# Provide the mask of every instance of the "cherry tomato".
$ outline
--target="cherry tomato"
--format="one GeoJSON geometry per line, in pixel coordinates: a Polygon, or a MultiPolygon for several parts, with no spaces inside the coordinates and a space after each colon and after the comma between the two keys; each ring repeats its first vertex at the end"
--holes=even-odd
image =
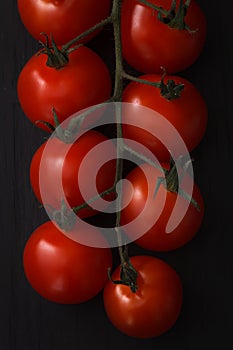
{"type": "MultiPolygon", "coordinates": [[[[124,184],[123,195],[123,208],[121,216],[121,224],[124,225],[131,222],[131,225],[125,228],[127,234],[131,237],[140,237],[134,242],[144,248],[153,251],[168,251],[176,249],[189,242],[197,233],[202,223],[204,212],[204,205],[202,196],[198,187],[194,182],[192,197],[198,205],[199,209],[192,203],[190,202],[186,210],[187,199],[179,194],[167,190],[167,189],[162,183],[155,197],[154,196],[156,185],[159,177],[165,176],[162,171],[148,164],[144,164],[140,167],[137,167],[130,172],[127,177],[131,184],[131,186],[124,184]],[[179,196],[179,200],[178,214],[175,214],[174,223],[175,223],[171,232],[167,233],[167,225],[173,211],[177,196],[179,196]],[[183,213],[183,219],[177,224],[179,213],[183,213]],[[133,220],[141,214],[143,214],[135,224],[133,220]],[[124,203],[128,202],[128,198],[131,198],[130,203],[125,207],[124,203]],[[150,227],[146,226],[149,221],[150,227]],[[141,231],[143,234],[140,236],[141,231]]],[[[186,172],[179,187],[186,192],[192,180],[191,176],[186,172]]],[[[168,168],[168,164],[163,163],[164,168],[168,168]]]]}
{"type": "MultiPolygon", "coordinates": [[[[205,101],[195,86],[186,79],[176,76],[167,75],[164,80],[165,85],[170,80],[174,81],[176,85],[183,84],[184,88],[181,92],[179,97],[173,100],[169,100],[162,96],[159,88],[136,82],[131,82],[125,89],[123,95],[123,102],[131,103],[148,107],[157,112],[170,122],[175,128],[183,140],[186,146],[188,151],[192,151],[200,142],[205,134],[207,123],[208,113],[205,101]]],[[[158,138],[142,128],[148,126],[148,130],[151,130],[150,125],[155,122],[156,115],[148,113],[144,113],[142,118],[141,112],[137,114],[135,110],[135,114],[127,113],[123,116],[123,129],[124,137],[139,142],[145,146],[160,160],[168,161],[170,157],[169,151],[173,151],[178,155],[183,154],[183,149],[179,148],[176,139],[170,140],[171,136],[169,130],[166,131],[167,126],[163,123],[158,122],[158,133],[164,130],[167,140],[172,141],[173,149],[168,151],[167,144],[163,144],[158,138]],[[135,118],[141,119],[141,129],[133,125],[127,125],[126,122],[134,122],[135,118]]],[[[161,75],[147,74],[139,78],[152,82],[161,82],[161,75]]]]}
{"type": "MultiPolygon", "coordinates": [[[[85,192],[86,197],[90,199],[95,196],[93,186],[96,185],[97,191],[100,193],[111,187],[114,184],[116,164],[115,160],[116,156],[116,150],[114,144],[110,141],[105,149],[90,157],[85,165],[85,171],[80,176],[80,169],[83,165],[83,160],[94,147],[108,140],[106,137],[97,131],[92,130],[87,132],[77,139],[72,145],[66,144],[57,138],[53,137],[41,145],[37,150],[33,156],[30,167],[30,179],[32,188],[39,201],[45,205],[49,205],[56,209],[60,209],[62,199],[72,207],[80,205],[85,202],[80,190],[80,185],[85,192]],[[104,163],[105,156],[109,155],[113,159],[104,163]],[[103,166],[100,165],[103,158],[103,166]],[[95,178],[95,171],[97,173],[95,178]]],[[[96,214],[96,210],[86,208],[79,211],[79,217],[86,217],[96,214]]],[[[107,200],[113,199],[112,195],[103,197],[107,200]]],[[[97,204],[98,200],[94,202],[97,204]]]]}
{"type": "Polygon", "coordinates": [[[82,46],[69,54],[69,63],[61,69],[54,69],[46,65],[47,55],[43,54],[35,55],[31,57],[22,70],[18,79],[18,97],[22,108],[26,116],[39,127],[49,130],[44,124],[35,122],[44,121],[54,125],[54,118],[52,110],[55,109],[60,123],[73,114],[83,109],[103,102],[109,98],[111,94],[111,81],[109,72],[104,62],[97,54],[87,47],[82,46]]]}
{"type": "MultiPolygon", "coordinates": [[[[114,284],[109,280],[104,288],[104,304],[107,315],[115,327],[124,333],[130,336],[140,338],[150,338],[160,335],[170,329],[174,324],[179,316],[182,304],[182,286],[180,278],[173,268],[161,260],[150,256],[135,256],[130,259],[134,267],[138,271],[137,283],[138,289],[136,293],[133,293],[128,286],[120,284],[114,284]]],[[[119,280],[120,276],[120,268],[118,267],[114,272],[112,276],[112,280],[119,280]]]]}
{"type": "MultiPolygon", "coordinates": [[[[112,263],[112,256],[110,248],[96,248],[82,245],[65,236],[52,222],[48,221],[40,226],[32,233],[27,242],[24,250],[23,259],[24,270],[27,278],[32,287],[43,297],[54,302],[66,304],[71,304],[85,302],[99,293],[107,281],[107,271],[112,263]]],[[[90,228],[88,232],[82,232],[85,234],[91,234],[101,239],[101,233],[96,229],[90,228]]],[[[80,223],[79,230],[85,230],[80,223]]]]}
{"type": "MultiPolygon", "coordinates": [[[[122,8],[122,35],[123,55],[127,63],[142,73],[160,73],[161,66],[165,67],[168,73],[175,73],[184,70],[193,64],[199,56],[203,48],[206,36],[206,20],[204,15],[197,3],[193,0],[189,6],[185,20],[190,29],[196,31],[192,33],[185,29],[178,29],[172,28],[162,22],[157,18],[158,12],[152,9],[136,0],[124,0],[122,8]]],[[[172,0],[150,0],[151,3],[166,10],[170,9],[172,0]]],[[[177,6],[181,2],[177,1],[177,6]]]]}
{"type": "MultiPolygon", "coordinates": [[[[111,2],[110,0],[102,0],[97,2],[96,0],[41,0],[37,1],[31,0],[18,0],[18,8],[22,21],[26,28],[35,39],[41,40],[41,32],[45,32],[49,35],[52,34],[55,40],[56,44],[64,44],[76,37],[108,16],[110,8],[111,2]]],[[[84,43],[89,40],[99,32],[95,32],[84,39],[84,43]]]]}

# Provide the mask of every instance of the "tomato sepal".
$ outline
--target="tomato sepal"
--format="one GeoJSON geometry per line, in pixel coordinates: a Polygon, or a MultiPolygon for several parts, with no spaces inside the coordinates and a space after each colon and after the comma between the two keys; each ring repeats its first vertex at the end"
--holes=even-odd
{"type": "Polygon", "coordinates": [[[124,250],[121,255],[122,255],[122,261],[120,267],[120,278],[121,279],[117,280],[112,279],[111,273],[111,269],[108,269],[108,277],[110,281],[114,284],[119,284],[124,285],[129,287],[132,293],[136,293],[138,289],[137,281],[138,273],[135,268],[131,262],[129,257],[128,254],[128,250],[126,245],[124,249],[124,250]]]}
{"type": "Polygon", "coordinates": [[[46,65],[51,68],[60,69],[61,69],[69,63],[69,54],[73,51],[79,48],[83,44],[79,44],[75,46],[66,48],[64,45],[60,50],[58,47],[55,42],[53,37],[51,33],[50,37],[50,41],[48,35],[42,31],[41,35],[45,36],[45,44],[43,41],[39,41],[43,48],[42,49],[38,54],[46,54],[48,58],[47,59],[46,65]],[[50,43],[51,41],[51,45],[50,47],[50,43]]]}
{"type": "Polygon", "coordinates": [[[66,232],[72,230],[76,222],[76,216],[74,212],[69,210],[67,205],[63,198],[61,202],[61,209],[59,210],[53,209],[52,214],[52,218],[54,222],[58,225],[60,229],[66,231],[66,232]]]}
{"type": "Polygon", "coordinates": [[[186,30],[191,34],[196,33],[197,29],[193,30],[186,24],[185,19],[186,16],[191,2],[191,0],[186,0],[185,4],[184,2],[185,1],[181,0],[180,1],[177,11],[176,9],[177,5],[177,0],[172,0],[172,3],[170,8],[167,12],[163,7],[159,7],[153,4],[146,0],[141,0],[138,2],[140,2],[146,5],[154,10],[158,12],[157,15],[158,20],[164,24],[169,26],[170,28],[180,30],[186,30]]]}
{"type": "Polygon", "coordinates": [[[178,98],[181,96],[181,92],[182,92],[185,86],[183,83],[176,84],[174,80],[172,79],[168,79],[168,80],[165,84],[164,79],[165,77],[167,73],[166,74],[166,69],[163,67],[160,68],[164,71],[164,72],[159,83],[160,92],[161,96],[170,101],[178,98]]]}
{"type": "MultiPolygon", "coordinates": [[[[181,183],[184,176],[187,171],[190,164],[191,160],[185,161],[184,165],[181,165],[181,172],[179,175],[177,169],[177,165],[173,158],[171,156],[170,160],[169,169],[163,169],[164,171],[164,177],[158,177],[156,183],[156,185],[153,198],[155,198],[160,187],[162,185],[165,187],[168,192],[170,192],[178,194],[193,205],[196,209],[198,211],[200,211],[200,207],[198,203],[194,198],[181,188],[180,183],[181,183]]],[[[181,157],[177,162],[181,162],[183,157],[181,157]]]]}
{"type": "Polygon", "coordinates": [[[196,32],[198,30],[193,30],[186,24],[185,19],[191,0],[187,0],[185,3],[181,0],[180,1],[177,11],[176,12],[176,7],[177,1],[173,0],[169,11],[167,16],[162,16],[162,12],[158,12],[158,18],[162,23],[166,24],[171,28],[181,30],[186,30],[191,34],[196,32]]]}
{"type": "Polygon", "coordinates": [[[125,72],[123,72],[123,77],[128,80],[147,85],[160,89],[160,92],[161,96],[170,101],[179,98],[185,86],[183,83],[176,84],[174,80],[170,79],[166,82],[164,81],[164,77],[165,79],[167,73],[165,68],[161,66],[161,68],[164,72],[162,76],[160,81],[150,81],[148,80],[135,77],[125,72]]]}

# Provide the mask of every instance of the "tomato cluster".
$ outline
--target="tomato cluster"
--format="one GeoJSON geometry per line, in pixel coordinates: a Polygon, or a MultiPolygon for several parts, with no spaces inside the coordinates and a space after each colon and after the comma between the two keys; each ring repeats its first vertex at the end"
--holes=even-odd
{"type": "MultiPolygon", "coordinates": [[[[179,165],[173,157],[186,156],[199,144],[205,133],[207,122],[207,110],[205,102],[197,88],[189,81],[175,74],[191,66],[198,58],[204,45],[206,34],[205,16],[196,1],[148,0],[111,0],[33,1],[18,0],[18,9],[24,25],[34,38],[41,41],[42,47],[24,66],[18,78],[18,97],[24,114],[37,126],[48,132],[54,131],[51,138],[40,146],[31,160],[30,173],[31,186],[38,200],[52,212],[51,220],[36,228],[27,241],[24,251],[23,260],[26,277],[34,289],[43,297],[57,303],[70,304],[86,302],[102,290],[105,310],[113,325],[127,335],[140,338],[148,338],[161,335],[173,326],[179,316],[182,305],[182,282],[174,269],[160,259],[153,256],[142,255],[129,257],[119,240],[120,266],[110,275],[112,260],[111,248],[99,228],[85,225],[83,220],[67,221],[67,207],[71,207],[75,217],[83,219],[99,213],[91,207],[91,202],[103,198],[101,211],[116,197],[120,163],[118,159],[120,146],[110,142],[104,152],[109,159],[93,178],[99,160],[92,156],[86,162],[86,172],[82,178],[88,199],[84,198],[79,185],[80,166],[91,150],[109,139],[103,132],[92,130],[83,132],[81,137],[74,140],[69,128],[70,117],[87,108],[109,101],[122,102],[133,107],[130,114],[123,107],[120,127],[123,137],[123,146],[143,162],[129,172],[118,196],[123,208],[117,215],[116,235],[121,227],[126,235],[139,246],[154,252],[170,251],[179,248],[191,240],[197,233],[203,220],[204,204],[200,190],[187,169],[187,163],[179,165]],[[85,45],[96,35],[107,22],[113,24],[116,46],[116,72],[114,89],[106,63],[92,50],[85,45]],[[83,245],[73,238],[80,233],[97,241],[104,247],[83,245]],[[172,151],[151,131],[156,124],[159,133],[165,135],[168,144],[173,146],[172,151]],[[123,59],[137,72],[137,77],[128,75],[123,68],[123,59]],[[169,221],[178,206],[176,223],[168,234],[167,229],[169,221]],[[183,154],[182,143],[175,143],[177,133],[183,141],[188,154],[183,154]],[[98,194],[96,199],[91,184],[94,180],[98,194]],[[141,106],[154,113],[141,114],[141,106]],[[159,166],[149,158],[154,155],[159,161],[159,166]],[[130,81],[123,90],[123,79],[130,81]],[[179,221],[179,212],[185,213],[179,221]],[[167,125],[177,132],[172,133],[167,125]],[[136,145],[143,145],[143,150],[136,145]]],[[[89,129],[94,121],[87,115],[86,119],[76,118],[77,133],[83,127],[89,129]]],[[[101,119],[103,113],[96,108],[93,119],[101,119]]]]}

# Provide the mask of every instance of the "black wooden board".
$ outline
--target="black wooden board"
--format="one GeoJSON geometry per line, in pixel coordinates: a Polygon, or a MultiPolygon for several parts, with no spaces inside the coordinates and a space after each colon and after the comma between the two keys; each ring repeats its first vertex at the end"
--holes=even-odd
{"type": "MultiPolygon", "coordinates": [[[[64,350],[117,349],[178,350],[215,349],[232,347],[233,279],[233,267],[232,248],[233,242],[232,213],[232,172],[233,144],[232,140],[233,120],[233,101],[232,97],[233,59],[232,1],[225,0],[222,4],[206,0],[199,0],[208,20],[208,33],[205,47],[198,61],[191,67],[181,74],[187,78],[199,89],[206,101],[209,113],[208,127],[205,137],[193,154],[195,178],[201,189],[205,200],[206,209],[204,221],[198,234],[189,244],[173,252],[156,254],[174,267],[181,276],[184,287],[184,304],[179,320],[171,330],[160,337],[148,340],[141,340],[130,338],[122,334],[110,324],[104,312],[101,293],[90,301],[80,305],[59,305],[45,300],[32,289],[25,277],[22,264],[23,249],[27,239],[35,228],[47,219],[47,215],[38,205],[30,186],[29,177],[29,166],[32,155],[47,135],[31,124],[22,112],[17,97],[16,86],[19,73],[25,63],[39,47],[37,42],[29,35],[20,20],[17,10],[17,1],[10,0],[0,4],[1,31],[0,36],[0,124],[1,128],[0,143],[0,184],[1,188],[0,225],[0,344],[1,350],[64,350]]],[[[107,44],[110,32],[106,29],[88,45],[99,53],[106,61],[113,74],[113,56],[109,51],[107,44]]],[[[132,252],[136,254],[144,252],[133,246],[132,252]]]]}

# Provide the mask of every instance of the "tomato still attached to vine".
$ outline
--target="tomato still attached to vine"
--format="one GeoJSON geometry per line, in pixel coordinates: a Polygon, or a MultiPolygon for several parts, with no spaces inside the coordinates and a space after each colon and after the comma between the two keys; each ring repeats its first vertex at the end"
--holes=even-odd
{"type": "MultiPolygon", "coordinates": [[[[98,6],[96,6],[96,0],[41,0],[37,1],[31,0],[18,0],[18,8],[21,19],[26,28],[35,39],[42,41],[41,32],[44,32],[49,35],[51,34],[58,45],[65,44],[102,20],[109,15],[111,3],[111,0],[104,0],[98,1],[98,6]]],[[[100,32],[98,31],[87,37],[81,42],[87,42],[100,32]]]]}
{"type": "Polygon", "coordinates": [[[123,114],[123,133],[124,137],[138,142],[143,145],[149,150],[161,161],[170,161],[170,151],[175,153],[177,157],[181,155],[184,156],[182,146],[178,145],[176,139],[171,139],[175,136],[170,136],[167,124],[163,123],[163,119],[155,118],[157,112],[170,123],[177,131],[184,142],[189,152],[199,145],[206,131],[208,115],[207,107],[204,99],[196,87],[186,79],[178,76],[168,75],[164,77],[158,74],[148,74],[137,77],[149,83],[156,83],[161,88],[150,85],[136,82],[130,82],[123,91],[123,102],[125,102],[147,107],[156,112],[152,115],[151,113],[144,113],[142,117],[140,108],[138,114],[136,108],[134,113],[123,114]],[[164,144],[154,135],[147,131],[152,129],[151,126],[158,120],[158,134],[167,134],[164,144]],[[141,128],[134,125],[135,120],[141,121],[141,128]],[[177,89],[183,87],[178,96],[175,95],[177,89]],[[168,149],[168,144],[172,144],[172,149],[168,149]]]}
{"type": "MultiPolygon", "coordinates": [[[[129,205],[123,209],[121,217],[121,224],[124,225],[132,221],[140,215],[143,214],[137,222],[136,227],[133,222],[129,227],[126,232],[129,236],[134,236],[136,232],[145,232],[135,241],[139,246],[152,251],[168,251],[176,249],[189,242],[197,233],[202,223],[204,212],[204,202],[200,191],[197,185],[193,184],[192,198],[195,202],[195,204],[190,200],[186,211],[187,198],[182,196],[181,191],[185,194],[193,180],[187,171],[177,189],[178,193],[174,191],[169,190],[169,184],[166,184],[166,178],[164,178],[165,183],[160,186],[155,196],[155,189],[159,179],[164,177],[164,173],[158,169],[148,164],[142,164],[141,166],[134,169],[128,174],[127,179],[132,186],[125,184],[122,197],[124,202],[131,198],[129,205]],[[179,213],[184,213],[182,220],[178,225],[174,225],[173,231],[166,233],[167,226],[176,202],[179,195],[179,213]],[[146,231],[144,229],[145,223],[156,217],[158,217],[146,231]],[[163,202],[165,197],[165,201],[161,213],[157,215],[161,206],[160,202],[163,202]],[[153,185],[149,188],[148,183],[153,185]]],[[[164,168],[169,170],[169,164],[163,163],[164,168]]],[[[170,186],[176,186],[173,182],[170,186]]]]}
{"type": "MultiPolygon", "coordinates": [[[[92,183],[96,183],[97,192],[101,193],[113,186],[115,177],[116,167],[116,163],[114,159],[116,152],[115,146],[113,142],[108,143],[108,147],[103,154],[99,153],[99,159],[94,156],[90,157],[85,164],[85,176],[79,176],[80,170],[83,160],[94,147],[109,139],[98,131],[90,130],[79,137],[76,141],[71,144],[67,144],[56,137],[51,138],[40,146],[32,157],[30,168],[30,179],[32,188],[38,200],[46,206],[49,206],[57,210],[61,209],[61,201],[63,200],[72,208],[81,205],[85,202],[81,190],[85,190],[85,195],[89,200],[94,196],[92,183]],[[108,155],[113,158],[101,167],[98,172],[96,179],[94,175],[96,168],[98,169],[100,157],[108,155]]],[[[77,213],[82,218],[95,215],[97,211],[90,208],[84,208],[77,213]]],[[[113,199],[113,194],[104,197],[105,201],[113,199]]]]}
{"type": "MultiPolygon", "coordinates": [[[[107,270],[111,267],[112,261],[112,254],[110,248],[97,248],[85,246],[78,243],[65,236],[50,220],[38,227],[30,236],[25,247],[23,257],[24,271],[29,282],[38,293],[45,298],[51,301],[64,304],[75,304],[84,302],[92,298],[98,294],[104,286],[107,281],[107,270]]],[[[87,232],[87,228],[79,224],[78,230],[87,235],[90,234],[96,236],[98,240],[103,239],[100,232],[95,228],[91,228],[87,232]]]]}
{"type": "Polygon", "coordinates": [[[110,74],[106,65],[100,57],[92,50],[84,46],[82,46],[68,54],[67,61],[62,68],[50,67],[46,64],[48,60],[47,54],[38,53],[32,56],[23,68],[19,76],[17,88],[19,101],[22,109],[27,117],[37,126],[49,131],[47,126],[42,122],[48,123],[54,126],[53,108],[55,110],[60,123],[73,114],[83,109],[103,102],[109,99],[111,92],[111,81],[110,74]]]}
{"type": "Polygon", "coordinates": [[[153,0],[147,1],[161,10],[157,11],[144,3],[144,1],[132,0],[124,0],[122,7],[122,23],[121,27],[122,33],[122,38],[123,56],[130,66],[143,73],[160,73],[161,66],[165,68],[168,73],[176,73],[185,69],[192,65],[198,58],[204,46],[206,35],[206,21],[205,16],[196,1],[192,0],[187,9],[183,1],[176,1],[176,7],[173,9],[171,0],[153,0]]]}
{"type": "MultiPolygon", "coordinates": [[[[177,320],[181,310],[183,295],[181,280],[175,270],[166,263],[159,259],[149,256],[134,256],[130,259],[138,274],[137,281],[137,290],[134,294],[127,285],[119,284],[115,284],[109,280],[104,289],[104,306],[108,317],[115,327],[129,336],[139,338],[149,338],[161,335],[172,327],[177,320]]],[[[112,276],[113,281],[118,281],[120,278],[120,268],[118,267],[114,272],[112,276]]]]}
{"type": "MultiPolygon", "coordinates": [[[[111,0],[32,1],[18,0],[19,13],[25,26],[32,35],[41,42],[43,48],[26,63],[18,77],[18,96],[23,112],[36,125],[47,131],[55,130],[55,134],[36,151],[32,159],[30,169],[30,179],[33,191],[40,202],[59,213],[63,201],[71,207],[74,213],[83,218],[94,215],[98,212],[89,208],[81,193],[78,180],[82,161],[94,147],[108,139],[99,132],[91,129],[71,144],[61,137],[68,130],[59,124],[78,111],[107,101],[124,102],[147,107],[163,115],[184,141],[189,152],[198,145],[205,133],[207,121],[207,111],[205,103],[199,92],[190,82],[177,76],[161,75],[161,66],[169,74],[181,71],[192,65],[198,58],[204,45],[206,34],[206,22],[204,14],[195,1],[155,0],[115,0],[110,14],[111,0]],[[94,51],[82,45],[96,35],[102,26],[102,21],[113,26],[116,64],[113,97],[110,74],[106,64],[94,51]],[[147,83],[131,82],[123,91],[123,80],[129,78],[123,67],[123,59],[138,72],[148,73],[137,78],[147,83]],[[181,95],[170,98],[163,90],[164,84],[175,85],[174,93],[177,86],[182,87],[181,95]],[[93,29],[76,42],[75,37],[99,23],[98,30],[93,29]],[[161,85],[159,89],[154,86],[154,82],[161,85]],[[75,211],[82,203],[83,209],[75,211]],[[43,196],[41,192],[41,180],[43,184],[43,196]]],[[[116,119],[122,121],[116,124],[117,143],[106,148],[106,154],[110,153],[113,160],[103,165],[94,180],[93,176],[99,160],[93,157],[87,166],[86,173],[82,180],[89,200],[93,199],[91,183],[95,180],[98,193],[109,193],[101,197],[111,200],[117,196],[115,229],[119,245],[120,265],[110,277],[112,254],[109,248],[104,249],[81,245],[64,234],[64,228],[51,221],[39,226],[30,236],[25,246],[23,260],[26,277],[33,288],[43,297],[54,302],[66,304],[80,303],[89,300],[102,290],[106,314],[115,327],[130,337],[149,338],[159,336],[173,327],[181,312],[183,295],[181,280],[175,270],[166,263],[152,256],[129,256],[124,254],[121,227],[137,217],[148,203],[140,222],[124,234],[131,236],[137,230],[143,229],[143,223],[156,214],[160,207],[159,202],[161,197],[165,198],[164,207],[156,222],[135,242],[143,248],[153,251],[168,251],[180,247],[188,242],[195,236],[203,219],[204,205],[201,193],[196,184],[187,211],[178,226],[170,234],[166,234],[166,226],[178,196],[178,188],[170,191],[168,186],[169,164],[163,162],[164,172],[149,164],[144,164],[129,173],[122,187],[116,185],[123,179],[124,137],[138,142],[150,150],[161,160],[167,162],[170,157],[169,150],[154,137],[141,128],[123,123],[128,121],[124,111],[116,108],[116,119]],[[148,182],[154,184],[165,175],[165,179],[155,193],[148,190],[148,182]],[[128,203],[121,212],[121,201],[128,203]],[[107,269],[110,275],[107,281],[107,269]]],[[[69,227],[71,238],[74,230],[85,235],[90,235],[99,240],[104,239],[98,228],[82,225],[79,220],[79,226],[69,227]]],[[[180,185],[184,192],[192,180],[186,172],[180,185]]],[[[181,211],[186,200],[185,196],[180,202],[181,211]]],[[[90,126],[88,116],[84,122],[86,128],[90,126]]],[[[144,118],[142,125],[153,123],[144,118]]],[[[144,155],[135,153],[142,160],[144,155]]],[[[100,117],[96,109],[96,117],[100,117]]]]}

